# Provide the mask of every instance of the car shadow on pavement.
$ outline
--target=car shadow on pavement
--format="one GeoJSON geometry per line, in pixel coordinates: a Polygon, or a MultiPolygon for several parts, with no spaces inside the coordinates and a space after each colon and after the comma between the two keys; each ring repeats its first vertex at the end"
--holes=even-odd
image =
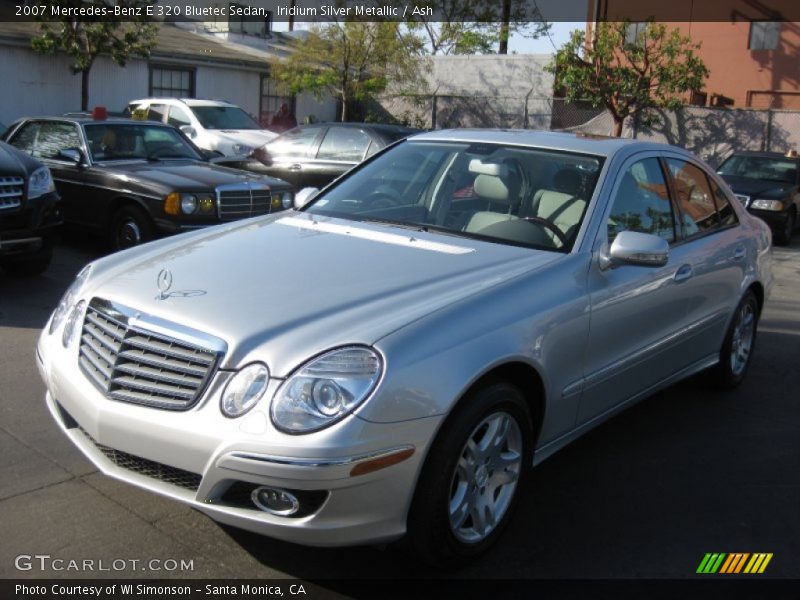
{"type": "Polygon", "coordinates": [[[780,333],[778,323],[768,320],[758,339],[758,347],[747,380],[736,390],[725,392],[707,388],[701,375],[669,388],[609,420],[534,469],[524,487],[517,512],[499,543],[475,563],[456,571],[433,570],[392,547],[383,550],[367,547],[329,549],[305,548],[225,526],[221,529],[261,564],[346,594],[356,580],[586,578],[692,578],[703,553],[714,550],[768,551],[787,558],[772,564],[772,576],[800,577],[797,564],[787,559],[800,553],[800,544],[790,532],[800,530],[800,435],[800,422],[794,392],[800,385],[796,359],[800,354],[800,336],[794,326],[780,333]]]}
{"type": "Polygon", "coordinates": [[[52,263],[43,274],[33,277],[11,277],[0,271],[0,327],[40,329],[45,325],[50,314],[66,289],[83,266],[90,261],[107,253],[107,249],[100,240],[74,232],[65,232],[61,243],[56,247],[52,263]]]}

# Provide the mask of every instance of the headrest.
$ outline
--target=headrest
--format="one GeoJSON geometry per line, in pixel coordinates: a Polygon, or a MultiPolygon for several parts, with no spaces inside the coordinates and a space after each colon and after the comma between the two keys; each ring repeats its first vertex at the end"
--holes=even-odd
{"type": "Polygon", "coordinates": [[[479,174],[476,178],[473,185],[474,190],[478,197],[496,202],[509,202],[509,190],[503,180],[499,177],[486,174],[479,174]]]}
{"type": "Polygon", "coordinates": [[[468,168],[469,172],[476,174],[490,175],[496,177],[504,177],[508,175],[508,168],[506,164],[494,163],[485,163],[478,159],[472,159],[469,164],[468,168]]]}

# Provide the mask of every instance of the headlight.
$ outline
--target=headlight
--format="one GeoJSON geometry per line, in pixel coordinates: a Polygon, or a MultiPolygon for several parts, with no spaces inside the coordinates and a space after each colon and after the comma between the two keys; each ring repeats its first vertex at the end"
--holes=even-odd
{"type": "Polygon", "coordinates": [[[751,203],[750,208],[772,211],[782,211],[784,207],[783,201],[779,200],[760,199],[756,199],[751,203]]]}
{"type": "Polygon", "coordinates": [[[284,209],[288,209],[292,207],[293,203],[293,193],[286,191],[288,192],[283,192],[282,197],[281,195],[282,201],[282,205],[284,209]]]}
{"type": "Polygon", "coordinates": [[[254,149],[254,147],[244,144],[233,144],[231,148],[234,155],[249,155],[254,149]]]}
{"type": "Polygon", "coordinates": [[[33,199],[55,190],[55,186],[49,170],[47,167],[42,167],[33,172],[28,181],[28,198],[33,199]]]}
{"type": "Polygon", "coordinates": [[[92,265],[90,264],[80,271],[75,280],[66,291],[52,315],[50,323],[49,332],[52,335],[56,329],[60,326],[68,312],[72,309],[92,269],[92,265]]]}
{"type": "Polygon", "coordinates": [[[181,211],[185,214],[191,214],[196,211],[198,206],[198,202],[196,196],[189,194],[181,194],[181,211]]]}
{"type": "Polygon", "coordinates": [[[241,369],[227,384],[223,392],[221,400],[221,411],[228,417],[238,417],[250,410],[261,398],[266,390],[269,380],[269,372],[265,364],[259,363],[253,363],[241,369]]]}
{"type": "Polygon", "coordinates": [[[65,348],[69,347],[74,339],[76,332],[80,329],[79,325],[82,320],[86,306],[86,300],[81,300],[70,312],[65,324],[62,336],[62,344],[65,348]]]}
{"type": "Polygon", "coordinates": [[[383,369],[380,356],[372,350],[364,347],[350,347],[332,351],[310,361],[287,380],[278,391],[271,404],[271,418],[276,428],[291,433],[308,433],[328,426],[348,415],[366,399],[378,383],[383,369]]]}

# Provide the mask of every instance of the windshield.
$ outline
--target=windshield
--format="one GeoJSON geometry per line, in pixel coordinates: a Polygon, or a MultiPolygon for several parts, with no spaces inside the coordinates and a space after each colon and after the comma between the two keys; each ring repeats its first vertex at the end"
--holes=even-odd
{"type": "Polygon", "coordinates": [[[258,123],[243,110],[241,108],[233,106],[192,106],[191,109],[202,126],[207,129],[261,129],[258,123]]]}
{"type": "Polygon", "coordinates": [[[732,156],[721,165],[718,171],[719,174],[741,177],[752,179],[794,183],[797,178],[797,163],[792,160],[768,157],[748,156],[732,156]]]}
{"type": "Polygon", "coordinates": [[[143,124],[114,124],[99,123],[85,125],[85,131],[92,162],[145,159],[145,160],[184,159],[202,160],[200,154],[173,128],[164,126],[143,124]]]}
{"type": "Polygon", "coordinates": [[[305,210],[310,213],[364,221],[378,222],[425,231],[429,230],[490,241],[566,252],[571,248],[595,187],[601,166],[601,159],[578,154],[480,143],[406,142],[400,144],[364,166],[320,196],[305,210]]]}

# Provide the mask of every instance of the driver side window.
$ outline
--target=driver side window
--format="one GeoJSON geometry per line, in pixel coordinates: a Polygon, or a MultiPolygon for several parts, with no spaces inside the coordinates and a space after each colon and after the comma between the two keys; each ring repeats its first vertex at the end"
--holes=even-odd
{"type": "Polygon", "coordinates": [[[620,180],[614,197],[607,225],[609,243],[613,241],[618,233],[625,231],[632,231],[655,235],[671,242],[675,241],[675,222],[673,209],[669,196],[665,178],[659,162],[656,158],[648,158],[635,163],[625,171],[620,180]]]}

